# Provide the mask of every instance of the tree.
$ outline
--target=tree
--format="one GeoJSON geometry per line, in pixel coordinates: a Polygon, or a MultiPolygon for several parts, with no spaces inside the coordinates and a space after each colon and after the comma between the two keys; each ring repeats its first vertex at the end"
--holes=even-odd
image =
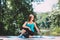
{"type": "Polygon", "coordinates": [[[2,18],[0,20],[3,24],[4,22],[4,28],[6,32],[7,33],[3,35],[18,35],[18,32],[22,26],[22,25],[26,20],[27,22],[28,15],[30,14],[34,14],[35,15],[33,12],[32,3],[31,5],[32,0],[3,0],[0,2],[3,2],[3,4],[0,4],[1,5],[1,9],[2,9],[0,18],[2,18]],[[17,31],[17,29],[18,29],[18,30],[17,31]]]}

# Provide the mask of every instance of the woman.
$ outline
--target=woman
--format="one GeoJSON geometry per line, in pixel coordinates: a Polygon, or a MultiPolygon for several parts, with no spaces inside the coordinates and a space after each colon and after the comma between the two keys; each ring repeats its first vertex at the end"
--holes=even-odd
{"type": "Polygon", "coordinates": [[[34,21],[34,15],[30,14],[29,17],[28,21],[25,22],[22,27],[23,27],[21,34],[23,34],[24,37],[28,38],[32,38],[32,37],[34,34],[34,27],[36,29],[39,34],[39,29],[37,27],[35,22],[34,21]]]}

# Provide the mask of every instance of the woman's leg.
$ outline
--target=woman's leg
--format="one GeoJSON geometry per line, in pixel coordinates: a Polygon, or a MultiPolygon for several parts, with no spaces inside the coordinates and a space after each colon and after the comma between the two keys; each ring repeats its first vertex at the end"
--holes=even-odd
{"type": "Polygon", "coordinates": [[[34,36],[34,32],[30,31],[29,32],[29,38],[32,38],[34,36]]]}
{"type": "Polygon", "coordinates": [[[26,31],[27,30],[22,29],[21,34],[24,34],[26,31]]]}
{"type": "Polygon", "coordinates": [[[22,36],[26,31],[27,30],[22,29],[20,36],[22,36]]]}
{"type": "Polygon", "coordinates": [[[35,34],[27,28],[23,28],[21,32],[21,36],[22,35],[27,38],[33,38],[31,37],[35,34]]]}

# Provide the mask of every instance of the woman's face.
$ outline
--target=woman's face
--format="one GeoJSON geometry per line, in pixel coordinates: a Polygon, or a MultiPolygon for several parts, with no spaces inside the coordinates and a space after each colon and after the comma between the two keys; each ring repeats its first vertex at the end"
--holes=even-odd
{"type": "Polygon", "coordinates": [[[32,14],[31,18],[32,22],[34,20],[34,16],[32,14]]]}

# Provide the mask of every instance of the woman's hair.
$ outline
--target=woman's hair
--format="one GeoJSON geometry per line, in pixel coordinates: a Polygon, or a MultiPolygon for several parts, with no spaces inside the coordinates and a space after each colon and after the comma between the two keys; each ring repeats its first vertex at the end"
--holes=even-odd
{"type": "MultiPolygon", "coordinates": [[[[32,17],[33,16],[35,15],[31,14],[30,14],[28,18],[28,21],[30,21],[32,17]]],[[[34,21],[34,20],[33,19],[33,21],[34,21]]]]}

